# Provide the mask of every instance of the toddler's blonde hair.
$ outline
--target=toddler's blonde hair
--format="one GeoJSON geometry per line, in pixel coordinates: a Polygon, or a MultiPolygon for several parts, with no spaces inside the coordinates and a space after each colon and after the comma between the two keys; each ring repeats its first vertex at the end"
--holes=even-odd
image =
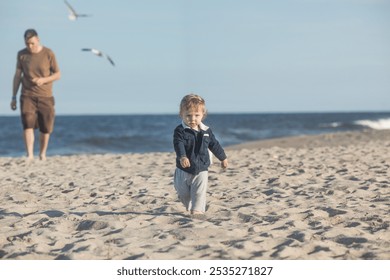
{"type": "Polygon", "coordinates": [[[184,113],[184,112],[189,110],[192,109],[198,110],[198,109],[200,106],[203,111],[204,115],[203,119],[206,117],[207,113],[206,107],[205,105],[205,101],[201,96],[194,94],[188,94],[182,98],[180,105],[180,110],[179,114],[181,117],[184,113]]]}

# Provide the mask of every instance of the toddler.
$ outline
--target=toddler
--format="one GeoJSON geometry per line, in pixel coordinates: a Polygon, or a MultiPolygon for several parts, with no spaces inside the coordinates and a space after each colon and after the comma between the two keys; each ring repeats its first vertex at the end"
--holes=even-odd
{"type": "Polygon", "coordinates": [[[228,165],[227,157],[223,149],[215,137],[211,129],[202,123],[207,114],[204,98],[194,94],[189,94],[182,99],[180,105],[180,116],[183,122],[174,129],[173,143],[176,155],[176,168],[174,176],[174,186],[182,203],[191,214],[199,218],[203,217],[206,209],[206,195],[208,183],[208,168],[210,164],[210,150],[221,162],[221,167],[225,169],[228,165]]]}

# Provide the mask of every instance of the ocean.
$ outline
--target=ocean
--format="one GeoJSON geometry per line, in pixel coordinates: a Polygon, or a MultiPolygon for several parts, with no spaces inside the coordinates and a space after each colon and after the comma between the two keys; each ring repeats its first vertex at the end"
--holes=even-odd
{"type": "MultiPolygon", "coordinates": [[[[50,140],[48,151],[48,155],[98,154],[111,153],[173,152],[172,140],[173,130],[181,121],[178,116],[173,115],[108,115],[56,116],[55,128],[50,140]]],[[[356,131],[366,129],[390,129],[390,112],[366,112],[362,113],[269,113],[247,114],[209,114],[204,123],[212,128],[214,133],[224,147],[249,141],[299,135],[308,135],[348,131],[356,131]]],[[[2,116],[0,120],[0,157],[19,157],[25,154],[20,116],[2,116]]],[[[38,143],[39,136],[36,132],[35,154],[38,154],[38,143]]]]}

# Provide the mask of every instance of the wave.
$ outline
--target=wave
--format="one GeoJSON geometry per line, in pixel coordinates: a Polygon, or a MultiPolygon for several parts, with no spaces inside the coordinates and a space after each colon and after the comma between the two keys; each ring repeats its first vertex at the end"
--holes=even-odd
{"type": "Polygon", "coordinates": [[[387,119],[369,120],[361,120],[355,121],[355,124],[371,128],[372,129],[379,130],[383,130],[390,129],[390,118],[385,118],[387,119]]]}
{"type": "Polygon", "coordinates": [[[333,123],[321,124],[320,123],[319,127],[324,128],[337,128],[342,126],[344,124],[341,122],[331,122],[333,123]]]}

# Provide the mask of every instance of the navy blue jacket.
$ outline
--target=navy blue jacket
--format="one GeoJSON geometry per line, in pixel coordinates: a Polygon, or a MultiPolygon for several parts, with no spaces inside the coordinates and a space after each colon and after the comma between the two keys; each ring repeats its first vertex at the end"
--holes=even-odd
{"type": "Polygon", "coordinates": [[[200,125],[201,129],[197,132],[188,127],[184,123],[179,125],[174,129],[173,143],[176,154],[176,167],[184,171],[196,175],[200,172],[207,171],[210,164],[210,159],[209,150],[221,161],[225,160],[227,157],[223,149],[215,137],[210,128],[202,124],[200,125]],[[184,156],[188,158],[190,162],[190,167],[186,168],[183,168],[180,163],[180,158],[184,157],[184,156]]]}

